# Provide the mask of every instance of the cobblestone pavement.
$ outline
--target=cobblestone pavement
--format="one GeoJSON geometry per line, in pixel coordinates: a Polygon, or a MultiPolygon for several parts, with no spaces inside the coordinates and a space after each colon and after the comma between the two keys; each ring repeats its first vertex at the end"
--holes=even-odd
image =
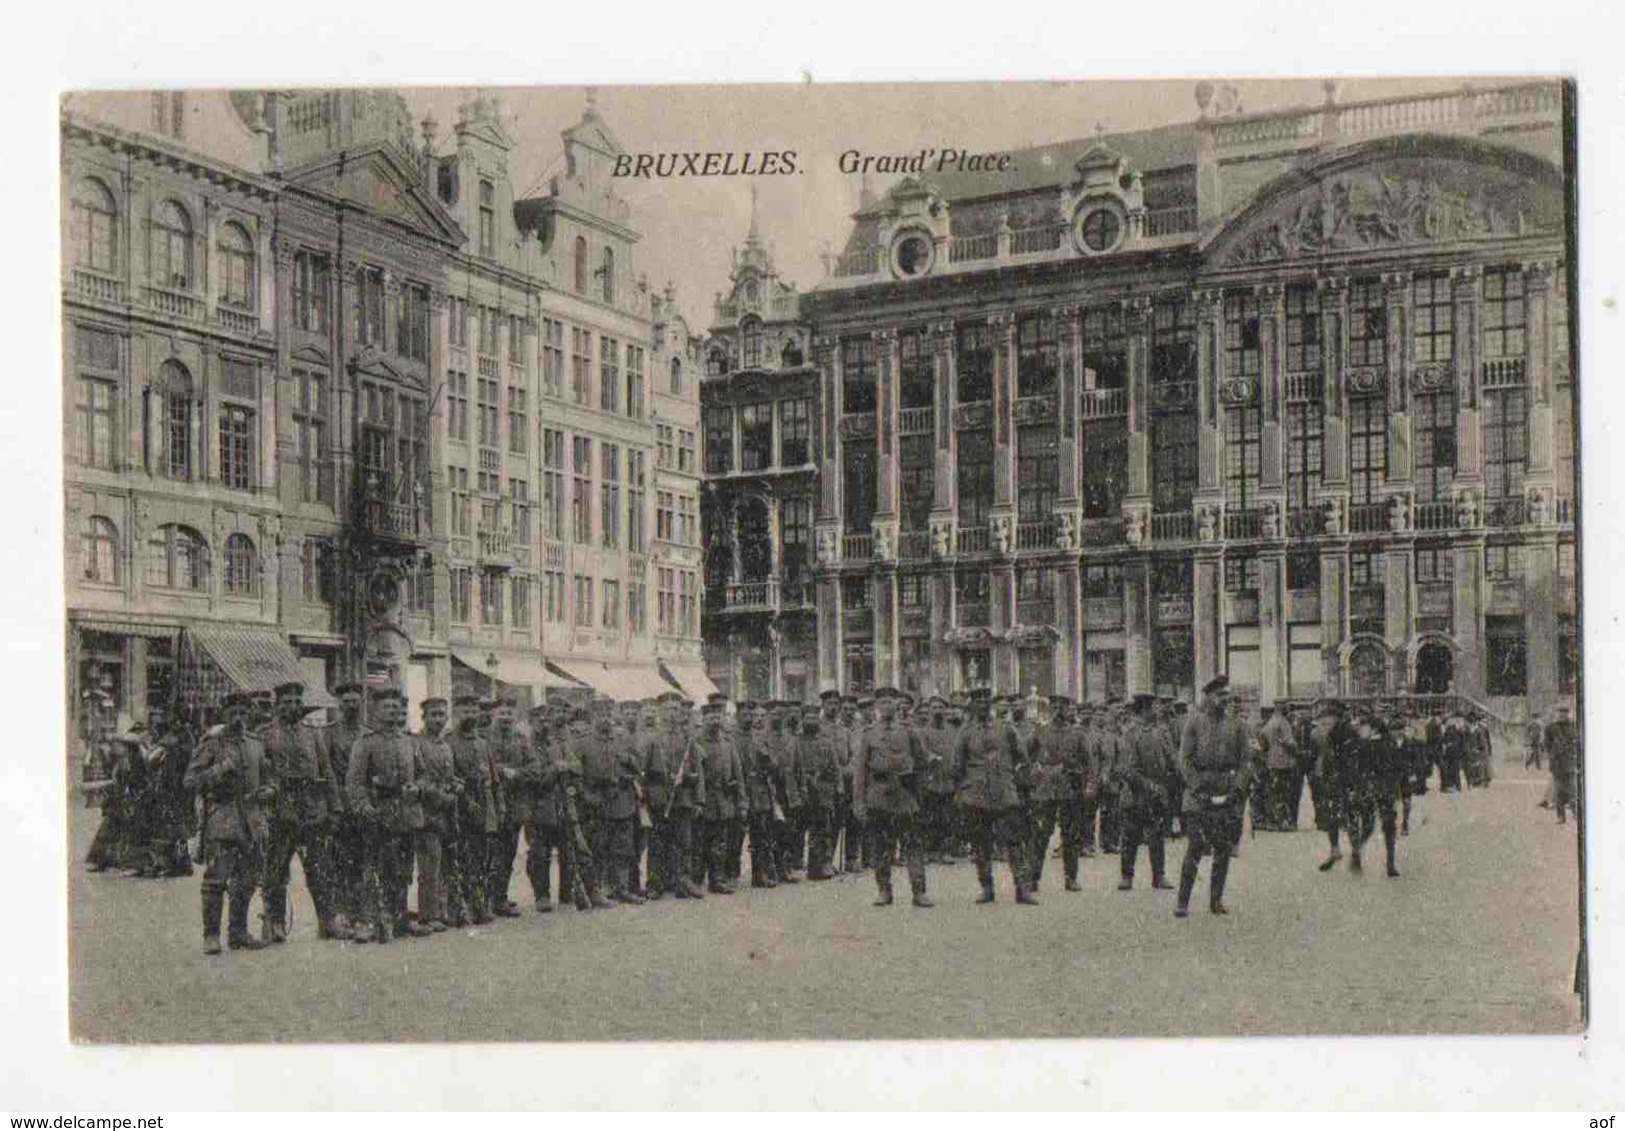
{"type": "MultiPolygon", "coordinates": [[[[1304,832],[1258,834],[1245,841],[1227,890],[1228,918],[1205,913],[1206,865],[1189,920],[1172,918],[1173,892],[1151,890],[1143,856],[1135,891],[1116,892],[1116,858],[1084,861],[1082,894],[1060,891],[1059,861],[1049,862],[1039,908],[1017,907],[1002,868],[996,905],[974,907],[975,879],[969,863],[929,869],[936,909],[873,908],[870,876],[588,914],[565,911],[522,918],[382,947],[317,941],[306,894],[296,878],[294,938],[271,951],[207,958],[201,954],[197,879],[157,881],[84,873],[81,861],[97,815],[75,810],[70,888],[72,1032],[77,1040],[137,1042],[923,1038],[1565,1032],[1580,1026],[1578,999],[1570,992],[1577,941],[1576,831],[1537,806],[1544,782],[1506,762],[1491,789],[1420,798],[1400,854],[1401,880],[1385,879],[1379,863],[1362,874],[1316,871],[1326,843],[1304,812],[1304,832]]],[[[1170,842],[1170,876],[1176,873],[1184,842],[1170,842]]]]}

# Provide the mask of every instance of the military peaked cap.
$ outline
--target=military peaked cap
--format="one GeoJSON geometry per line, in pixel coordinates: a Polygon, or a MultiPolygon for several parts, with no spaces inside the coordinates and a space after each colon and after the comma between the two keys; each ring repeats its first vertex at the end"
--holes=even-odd
{"type": "Polygon", "coordinates": [[[274,695],[279,698],[286,694],[301,696],[305,693],[305,687],[303,683],[298,681],[287,681],[275,686],[274,695]]]}

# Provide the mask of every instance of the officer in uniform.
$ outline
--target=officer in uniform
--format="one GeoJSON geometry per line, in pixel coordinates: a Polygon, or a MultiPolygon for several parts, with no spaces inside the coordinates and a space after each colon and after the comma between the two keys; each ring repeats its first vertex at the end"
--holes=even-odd
{"type": "Polygon", "coordinates": [[[346,785],[352,810],[362,822],[367,835],[364,878],[371,931],[364,924],[354,935],[356,942],[388,943],[396,933],[419,937],[431,934],[431,929],[407,918],[407,892],[411,881],[414,839],[424,820],[416,782],[417,761],[416,740],[402,729],[405,702],[393,688],[373,690],[369,701],[377,727],[358,741],[350,755],[346,785]]]}
{"type": "Polygon", "coordinates": [[[263,744],[247,731],[251,705],[248,696],[234,692],[221,699],[226,724],[219,732],[204,739],[189,764],[184,777],[186,788],[197,791],[204,801],[202,857],[207,865],[202,882],[202,916],[205,954],[218,955],[221,951],[219,938],[223,906],[229,895],[228,942],[232,949],[258,950],[267,944],[250,936],[247,929],[248,905],[261,875],[269,830],[266,806],[276,795],[275,771],[266,757],[263,744]]]}
{"type": "Polygon", "coordinates": [[[1080,734],[1074,726],[1071,700],[1061,694],[1050,698],[1052,714],[1049,725],[1038,730],[1032,744],[1034,833],[1029,851],[1032,871],[1030,885],[1034,893],[1039,888],[1050,843],[1059,824],[1066,891],[1081,891],[1078,881],[1079,850],[1075,817],[1072,812],[1073,778],[1080,764],[1080,734]]]}
{"type": "Polygon", "coordinates": [[[484,742],[476,733],[479,697],[465,694],[456,697],[453,703],[455,729],[447,741],[452,753],[454,769],[462,787],[458,792],[457,819],[453,826],[455,850],[443,850],[451,925],[486,924],[493,918],[489,903],[488,861],[492,853],[490,843],[499,833],[499,814],[493,782],[496,771],[484,742]]]}
{"type": "Polygon", "coordinates": [[[339,788],[321,730],[305,726],[304,685],[293,680],[275,688],[276,716],[264,734],[264,748],[279,786],[272,812],[264,888],[268,933],[272,942],[285,942],[289,927],[288,883],[292,858],[297,852],[317,918],[319,938],[342,937],[336,927],[330,882],[331,868],[328,841],[338,803],[339,788]]]}
{"type": "Polygon", "coordinates": [[[682,719],[686,712],[686,701],[681,693],[674,691],[661,695],[658,708],[662,716],[654,727],[646,729],[643,736],[642,769],[652,821],[649,837],[649,898],[658,899],[669,893],[678,898],[703,898],[703,891],[689,879],[688,869],[693,847],[693,827],[696,814],[703,810],[705,798],[704,761],[696,745],[684,731],[682,719]]]}
{"type": "Polygon", "coordinates": [[[694,875],[696,881],[705,881],[710,893],[726,895],[735,893],[727,858],[733,839],[734,826],[743,822],[749,810],[743,772],[734,739],[722,730],[727,697],[716,692],[710,696],[702,711],[701,731],[696,739],[697,753],[706,785],[694,875]]]}
{"type": "Polygon", "coordinates": [[[1152,868],[1153,889],[1166,889],[1164,836],[1170,799],[1167,792],[1171,754],[1162,735],[1153,724],[1154,695],[1135,694],[1132,703],[1134,718],[1128,725],[1123,736],[1116,768],[1122,816],[1119,891],[1132,889],[1138,851],[1141,843],[1146,843],[1152,868]]]}
{"type": "Polygon", "coordinates": [[[840,745],[845,742],[842,735],[825,733],[820,708],[809,705],[803,709],[800,733],[800,761],[804,782],[803,812],[808,838],[808,880],[821,881],[833,878],[836,831],[835,824],[836,802],[841,789],[840,745]]]}
{"type": "Polygon", "coordinates": [[[432,696],[422,702],[423,729],[417,741],[418,758],[417,779],[419,796],[424,812],[424,824],[415,837],[418,876],[417,921],[436,932],[445,931],[450,920],[449,877],[456,872],[458,797],[463,785],[456,769],[454,752],[444,732],[450,716],[446,699],[432,696]]]}
{"type": "Polygon", "coordinates": [[[1208,905],[1213,914],[1227,914],[1222,898],[1231,855],[1240,836],[1243,808],[1247,796],[1250,737],[1241,721],[1228,711],[1228,679],[1220,675],[1203,686],[1204,699],[1201,711],[1189,718],[1181,738],[1180,759],[1185,788],[1184,807],[1186,818],[1187,846],[1182,866],[1175,916],[1185,918],[1202,857],[1210,852],[1214,855],[1208,905]]]}
{"type": "Polygon", "coordinates": [[[856,816],[869,830],[871,863],[875,870],[878,892],[876,907],[892,904],[892,859],[900,846],[908,870],[914,906],[924,908],[935,906],[926,893],[926,874],[917,821],[919,810],[919,775],[926,759],[917,737],[897,720],[905,695],[892,687],[881,687],[876,694],[881,719],[861,734],[854,762],[853,798],[856,816]]]}
{"type": "Polygon", "coordinates": [[[362,717],[363,689],[358,682],[342,682],[333,691],[339,703],[339,719],[329,728],[328,747],[334,778],[340,785],[340,811],[336,813],[330,855],[333,863],[335,918],[336,928],[341,935],[349,935],[351,925],[360,923],[364,919],[365,902],[362,878],[365,852],[365,838],[362,823],[349,812],[349,797],[343,786],[347,779],[349,759],[352,749],[368,731],[362,717]]]}

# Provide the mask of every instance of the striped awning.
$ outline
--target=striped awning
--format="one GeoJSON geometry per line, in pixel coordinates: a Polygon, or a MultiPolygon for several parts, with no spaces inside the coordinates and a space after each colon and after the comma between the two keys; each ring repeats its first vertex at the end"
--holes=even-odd
{"type": "Polygon", "coordinates": [[[704,703],[710,695],[719,693],[719,689],[701,665],[662,661],[661,665],[665,673],[692,702],[704,703]]]}
{"type": "MultiPolygon", "coordinates": [[[[292,681],[306,682],[295,651],[276,629],[247,626],[219,626],[197,625],[184,630],[184,636],[192,652],[190,670],[181,674],[182,683],[202,702],[214,703],[228,690],[247,692],[273,691],[278,685],[292,681]]],[[[306,685],[305,700],[310,706],[329,706],[335,703],[324,687],[306,685]]]]}
{"type": "Polygon", "coordinates": [[[655,698],[674,689],[673,685],[662,677],[652,664],[610,664],[597,661],[555,658],[551,662],[552,666],[593,689],[597,694],[619,701],[637,701],[655,698]]]}
{"type": "Polygon", "coordinates": [[[178,626],[147,623],[133,620],[95,615],[70,615],[70,622],[76,629],[117,635],[136,636],[151,639],[173,639],[181,630],[178,626]]]}
{"type": "Polygon", "coordinates": [[[499,683],[541,691],[554,690],[583,690],[582,684],[549,670],[549,666],[537,655],[509,651],[453,646],[451,652],[453,660],[488,678],[494,673],[490,660],[496,658],[495,677],[499,683]]]}

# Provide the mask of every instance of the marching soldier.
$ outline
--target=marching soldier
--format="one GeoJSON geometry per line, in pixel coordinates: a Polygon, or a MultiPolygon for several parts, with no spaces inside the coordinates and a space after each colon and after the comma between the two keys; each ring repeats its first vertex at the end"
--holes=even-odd
{"type": "Polygon", "coordinates": [[[407,891],[411,881],[414,836],[424,823],[416,782],[417,756],[415,739],[403,731],[404,701],[394,689],[373,690],[369,701],[377,727],[360,739],[351,752],[346,785],[352,811],[362,823],[366,836],[364,879],[369,926],[364,923],[354,936],[356,942],[389,943],[395,933],[421,937],[432,933],[429,927],[407,920],[407,891]]]}
{"type": "Polygon", "coordinates": [[[458,797],[463,788],[451,744],[444,733],[449,715],[446,699],[432,696],[422,701],[423,731],[418,740],[417,783],[425,821],[416,836],[418,922],[437,932],[446,930],[450,919],[450,878],[459,871],[457,856],[460,847],[457,835],[458,797]]]}
{"type": "Polygon", "coordinates": [[[662,716],[654,727],[646,729],[643,737],[642,770],[648,793],[647,799],[653,823],[649,835],[649,898],[658,899],[669,893],[679,899],[703,898],[703,891],[690,881],[687,864],[693,851],[693,827],[696,814],[703,810],[705,795],[703,758],[683,727],[682,718],[686,713],[686,701],[681,693],[674,691],[661,695],[658,706],[662,716]]]}
{"type": "Polygon", "coordinates": [[[1240,835],[1246,793],[1250,738],[1240,720],[1227,712],[1228,679],[1221,675],[1205,684],[1202,710],[1189,719],[1181,738],[1180,759],[1185,786],[1184,807],[1186,818],[1187,848],[1182,866],[1175,916],[1185,918],[1202,857],[1210,852],[1214,855],[1209,898],[1210,913],[1227,914],[1222,898],[1231,855],[1240,835]]]}
{"type": "Polygon", "coordinates": [[[368,730],[362,720],[362,687],[356,682],[343,682],[333,690],[340,707],[339,718],[328,731],[328,751],[335,781],[340,784],[339,799],[340,807],[335,816],[330,855],[333,866],[333,885],[336,930],[342,935],[350,935],[352,926],[363,921],[365,907],[364,886],[362,881],[365,841],[363,826],[349,811],[349,799],[344,784],[347,780],[350,752],[368,730]]]}
{"type": "Polygon", "coordinates": [[[1153,724],[1152,711],[1155,696],[1137,693],[1133,698],[1134,719],[1125,730],[1116,769],[1123,824],[1120,852],[1120,891],[1132,889],[1137,855],[1141,843],[1146,843],[1151,864],[1154,889],[1166,889],[1164,835],[1170,799],[1167,792],[1171,754],[1162,735],[1153,724]]]}
{"type": "Polygon", "coordinates": [[[1340,703],[1328,701],[1323,706],[1312,736],[1315,752],[1315,800],[1318,823],[1326,833],[1329,844],[1328,858],[1318,867],[1321,872],[1329,871],[1342,857],[1339,836],[1346,827],[1352,840],[1355,814],[1352,809],[1357,771],[1355,737],[1344,716],[1344,709],[1340,703]]]}
{"type": "Polygon", "coordinates": [[[226,724],[216,733],[204,739],[190,763],[184,778],[187,788],[198,791],[204,801],[202,857],[207,864],[202,883],[202,913],[205,954],[218,955],[221,951],[219,938],[223,904],[229,899],[228,944],[232,949],[258,950],[268,944],[249,935],[247,925],[248,905],[261,876],[270,827],[265,806],[276,797],[274,769],[266,758],[263,744],[247,730],[252,704],[247,695],[231,692],[221,702],[226,724]]]}
{"type": "Polygon", "coordinates": [[[876,907],[892,904],[892,861],[900,845],[909,875],[914,907],[928,908],[935,905],[926,894],[926,875],[917,822],[919,776],[926,759],[916,736],[897,721],[904,694],[888,686],[876,691],[880,719],[861,734],[854,762],[854,811],[869,830],[871,864],[875,870],[878,892],[876,907]]]}
{"type": "Polygon", "coordinates": [[[1078,881],[1079,850],[1076,823],[1072,810],[1073,778],[1080,765],[1080,735],[1073,725],[1072,703],[1064,695],[1051,696],[1052,712],[1050,724],[1036,733],[1032,746],[1034,833],[1030,849],[1031,871],[1030,889],[1036,893],[1040,885],[1050,842],[1059,824],[1066,891],[1081,891],[1078,881]]]}
{"type": "Polygon", "coordinates": [[[808,880],[821,881],[833,878],[836,831],[836,803],[841,791],[841,749],[845,736],[824,732],[825,720],[820,717],[820,709],[809,705],[803,709],[800,740],[800,754],[805,790],[803,810],[809,840],[808,851],[809,859],[808,880]]]}
{"type": "Polygon", "coordinates": [[[490,843],[499,833],[499,815],[493,784],[495,769],[483,740],[476,735],[478,696],[461,694],[453,702],[455,730],[448,740],[455,772],[462,786],[458,793],[457,820],[454,825],[455,851],[443,853],[452,926],[491,922],[487,862],[491,854],[490,843]]]}
{"type": "Polygon", "coordinates": [[[289,927],[288,883],[292,858],[297,852],[317,918],[320,939],[343,937],[336,928],[330,882],[331,869],[328,841],[338,804],[339,789],[322,732],[301,723],[306,713],[303,684],[296,681],[280,684],[275,691],[276,716],[265,732],[264,747],[279,786],[272,812],[265,880],[265,910],[270,941],[285,942],[289,927]]]}
{"type": "Polygon", "coordinates": [[[734,740],[722,730],[727,696],[717,693],[710,696],[702,711],[701,731],[696,740],[697,752],[706,785],[694,875],[696,881],[704,881],[712,894],[731,895],[736,890],[729,874],[727,855],[733,840],[733,828],[744,821],[748,813],[748,802],[743,772],[734,740]]]}
{"type": "Polygon", "coordinates": [[[1021,826],[1015,770],[1020,751],[1012,733],[1001,730],[992,723],[989,698],[985,692],[969,697],[967,723],[959,735],[954,758],[955,801],[969,836],[981,893],[976,903],[985,904],[995,901],[992,859],[1001,848],[1006,855],[1018,904],[1034,904],[1038,902],[1028,886],[1029,872],[1026,860],[1028,841],[1021,826]]]}

